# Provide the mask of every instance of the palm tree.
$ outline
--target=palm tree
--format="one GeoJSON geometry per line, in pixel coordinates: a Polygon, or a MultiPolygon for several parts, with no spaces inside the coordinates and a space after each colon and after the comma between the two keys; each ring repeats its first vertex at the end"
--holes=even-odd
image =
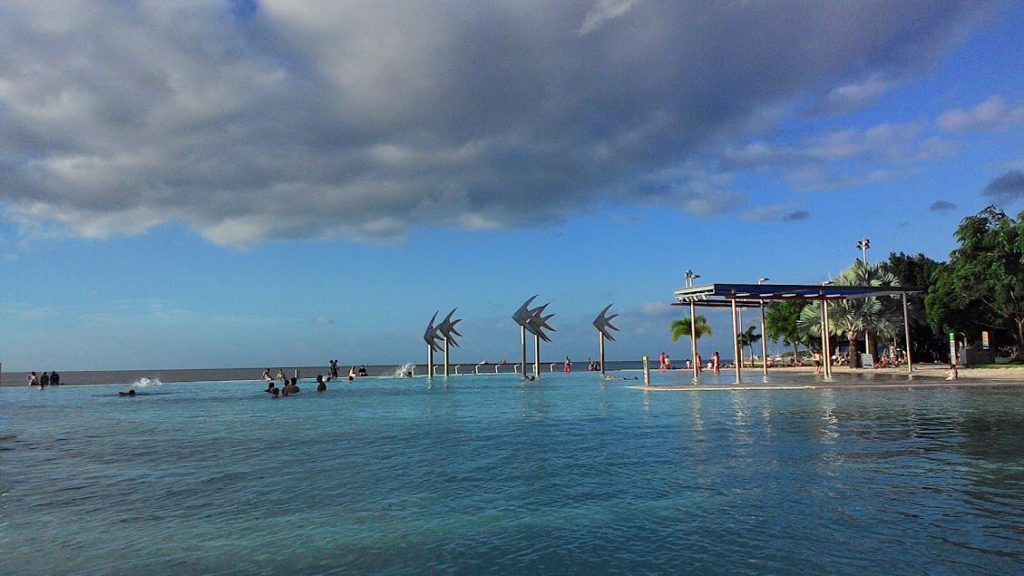
{"type": "MultiPolygon", "coordinates": [[[[755,332],[755,326],[752,325],[738,335],[741,347],[744,346],[748,347],[750,351],[751,365],[752,367],[754,365],[753,358],[753,344],[761,340],[762,335],[755,332]]],[[[765,361],[767,360],[763,359],[761,360],[765,361]]]]}
{"type": "MultiPolygon", "coordinates": [[[[681,319],[673,320],[671,324],[671,335],[674,342],[683,336],[691,336],[691,321],[690,317],[685,317],[681,319]]],[[[696,330],[696,334],[692,336],[696,342],[703,336],[713,336],[713,332],[707,321],[706,317],[698,314],[694,316],[693,324],[696,330]]],[[[696,363],[696,357],[692,360],[696,363]]],[[[696,343],[693,347],[696,348],[696,343]]]]}
{"type": "MultiPolygon", "coordinates": [[[[857,341],[861,333],[870,332],[886,337],[894,337],[898,326],[902,324],[901,312],[896,298],[883,296],[851,299],[844,299],[828,302],[829,323],[828,330],[830,334],[845,336],[849,342],[850,366],[859,366],[859,357],[857,353],[857,341]]],[[[836,279],[837,285],[876,286],[898,286],[899,282],[893,274],[884,271],[879,265],[868,265],[859,260],[836,279]]],[[[821,323],[821,305],[812,305],[804,308],[798,320],[798,326],[811,337],[820,337],[821,323]]]]}

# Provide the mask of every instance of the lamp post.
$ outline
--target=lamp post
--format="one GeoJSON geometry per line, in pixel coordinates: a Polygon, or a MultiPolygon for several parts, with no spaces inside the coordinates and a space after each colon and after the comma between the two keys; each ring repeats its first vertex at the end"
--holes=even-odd
{"type": "MultiPolygon", "coordinates": [[[[867,267],[867,251],[870,247],[870,241],[868,238],[864,238],[856,242],[856,247],[862,251],[862,263],[867,267]]],[[[867,330],[865,330],[865,354],[870,354],[871,353],[869,345],[869,335],[867,330]]]]}
{"type": "Polygon", "coordinates": [[[862,254],[862,261],[866,266],[867,262],[867,251],[870,247],[870,241],[867,237],[857,241],[856,247],[861,250],[862,254]]]}
{"type": "MultiPolygon", "coordinates": [[[[760,297],[761,332],[762,344],[762,355],[763,373],[766,377],[768,372],[767,361],[767,342],[765,326],[765,312],[764,299],[760,297]]],[[[766,277],[762,277],[758,279],[758,285],[769,281],[770,279],[766,277]]]]}
{"type": "MultiPolygon", "coordinates": [[[[693,299],[691,297],[690,304],[691,338],[691,356],[694,380],[696,381],[699,375],[700,368],[697,362],[696,330],[695,311],[695,307],[693,299]]],[[[688,268],[685,273],[686,285],[689,288],[693,286],[693,280],[700,278],[700,274],[696,274],[688,268]]]]}

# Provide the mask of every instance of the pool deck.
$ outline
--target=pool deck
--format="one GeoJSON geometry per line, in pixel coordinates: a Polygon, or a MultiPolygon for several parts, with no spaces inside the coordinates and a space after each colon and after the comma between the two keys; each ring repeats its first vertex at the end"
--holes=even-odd
{"type": "MultiPolygon", "coordinates": [[[[1024,367],[985,369],[960,368],[957,380],[947,380],[948,369],[940,365],[928,364],[915,368],[913,375],[909,375],[905,369],[856,369],[845,367],[834,368],[834,380],[827,380],[821,375],[812,383],[779,382],[775,384],[762,381],[760,368],[746,369],[744,376],[751,381],[731,384],[718,382],[711,384],[700,383],[644,386],[632,385],[627,388],[651,392],[684,392],[762,390],[803,390],[849,388],[864,389],[958,388],[1019,387],[1024,387],[1024,367]]],[[[802,380],[813,376],[813,367],[769,368],[769,378],[785,379],[785,375],[800,375],[802,380]]],[[[727,377],[731,371],[723,370],[718,379],[727,377]]],[[[689,372],[685,369],[672,372],[689,372]]]]}

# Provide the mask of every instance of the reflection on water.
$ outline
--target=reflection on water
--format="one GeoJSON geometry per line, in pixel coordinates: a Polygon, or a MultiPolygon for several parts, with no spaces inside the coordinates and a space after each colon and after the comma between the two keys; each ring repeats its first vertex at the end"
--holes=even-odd
{"type": "Polygon", "coordinates": [[[3,442],[0,481],[0,573],[290,573],[746,573],[1022,573],[1024,562],[1024,388],[956,389],[829,389],[647,392],[591,374],[547,375],[529,384],[512,377],[371,380],[332,384],[328,392],[270,400],[259,382],[161,385],[161,394],[126,400],[116,397],[117,386],[0,392],[0,435],[17,435],[3,442]]]}

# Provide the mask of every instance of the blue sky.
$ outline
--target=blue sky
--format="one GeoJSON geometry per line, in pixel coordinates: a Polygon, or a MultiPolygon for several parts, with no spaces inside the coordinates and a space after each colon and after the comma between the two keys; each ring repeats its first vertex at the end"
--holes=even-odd
{"type": "MultiPolygon", "coordinates": [[[[556,314],[544,357],[585,359],[598,353],[593,317],[612,302],[620,337],[607,350],[613,360],[668,352],[681,361],[689,344],[671,342],[667,326],[682,310],[668,306],[688,267],[710,282],[820,282],[857,258],[856,240],[870,237],[872,262],[897,251],[946,259],[958,221],[993,202],[1013,214],[1024,208],[1024,81],[1019,55],[1024,44],[1024,4],[1011,2],[666,3],[637,0],[542,2],[278,2],[5,2],[0,8],[0,324],[0,358],[5,370],[91,369],[306,365],[339,358],[343,364],[424,362],[423,331],[433,312],[457,307],[463,339],[452,357],[462,363],[518,357],[518,330],[509,316],[533,293],[556,314]]],[[[728,318],[711,313],[715,335],[701,349],[728,349],[728,318]]]]}

